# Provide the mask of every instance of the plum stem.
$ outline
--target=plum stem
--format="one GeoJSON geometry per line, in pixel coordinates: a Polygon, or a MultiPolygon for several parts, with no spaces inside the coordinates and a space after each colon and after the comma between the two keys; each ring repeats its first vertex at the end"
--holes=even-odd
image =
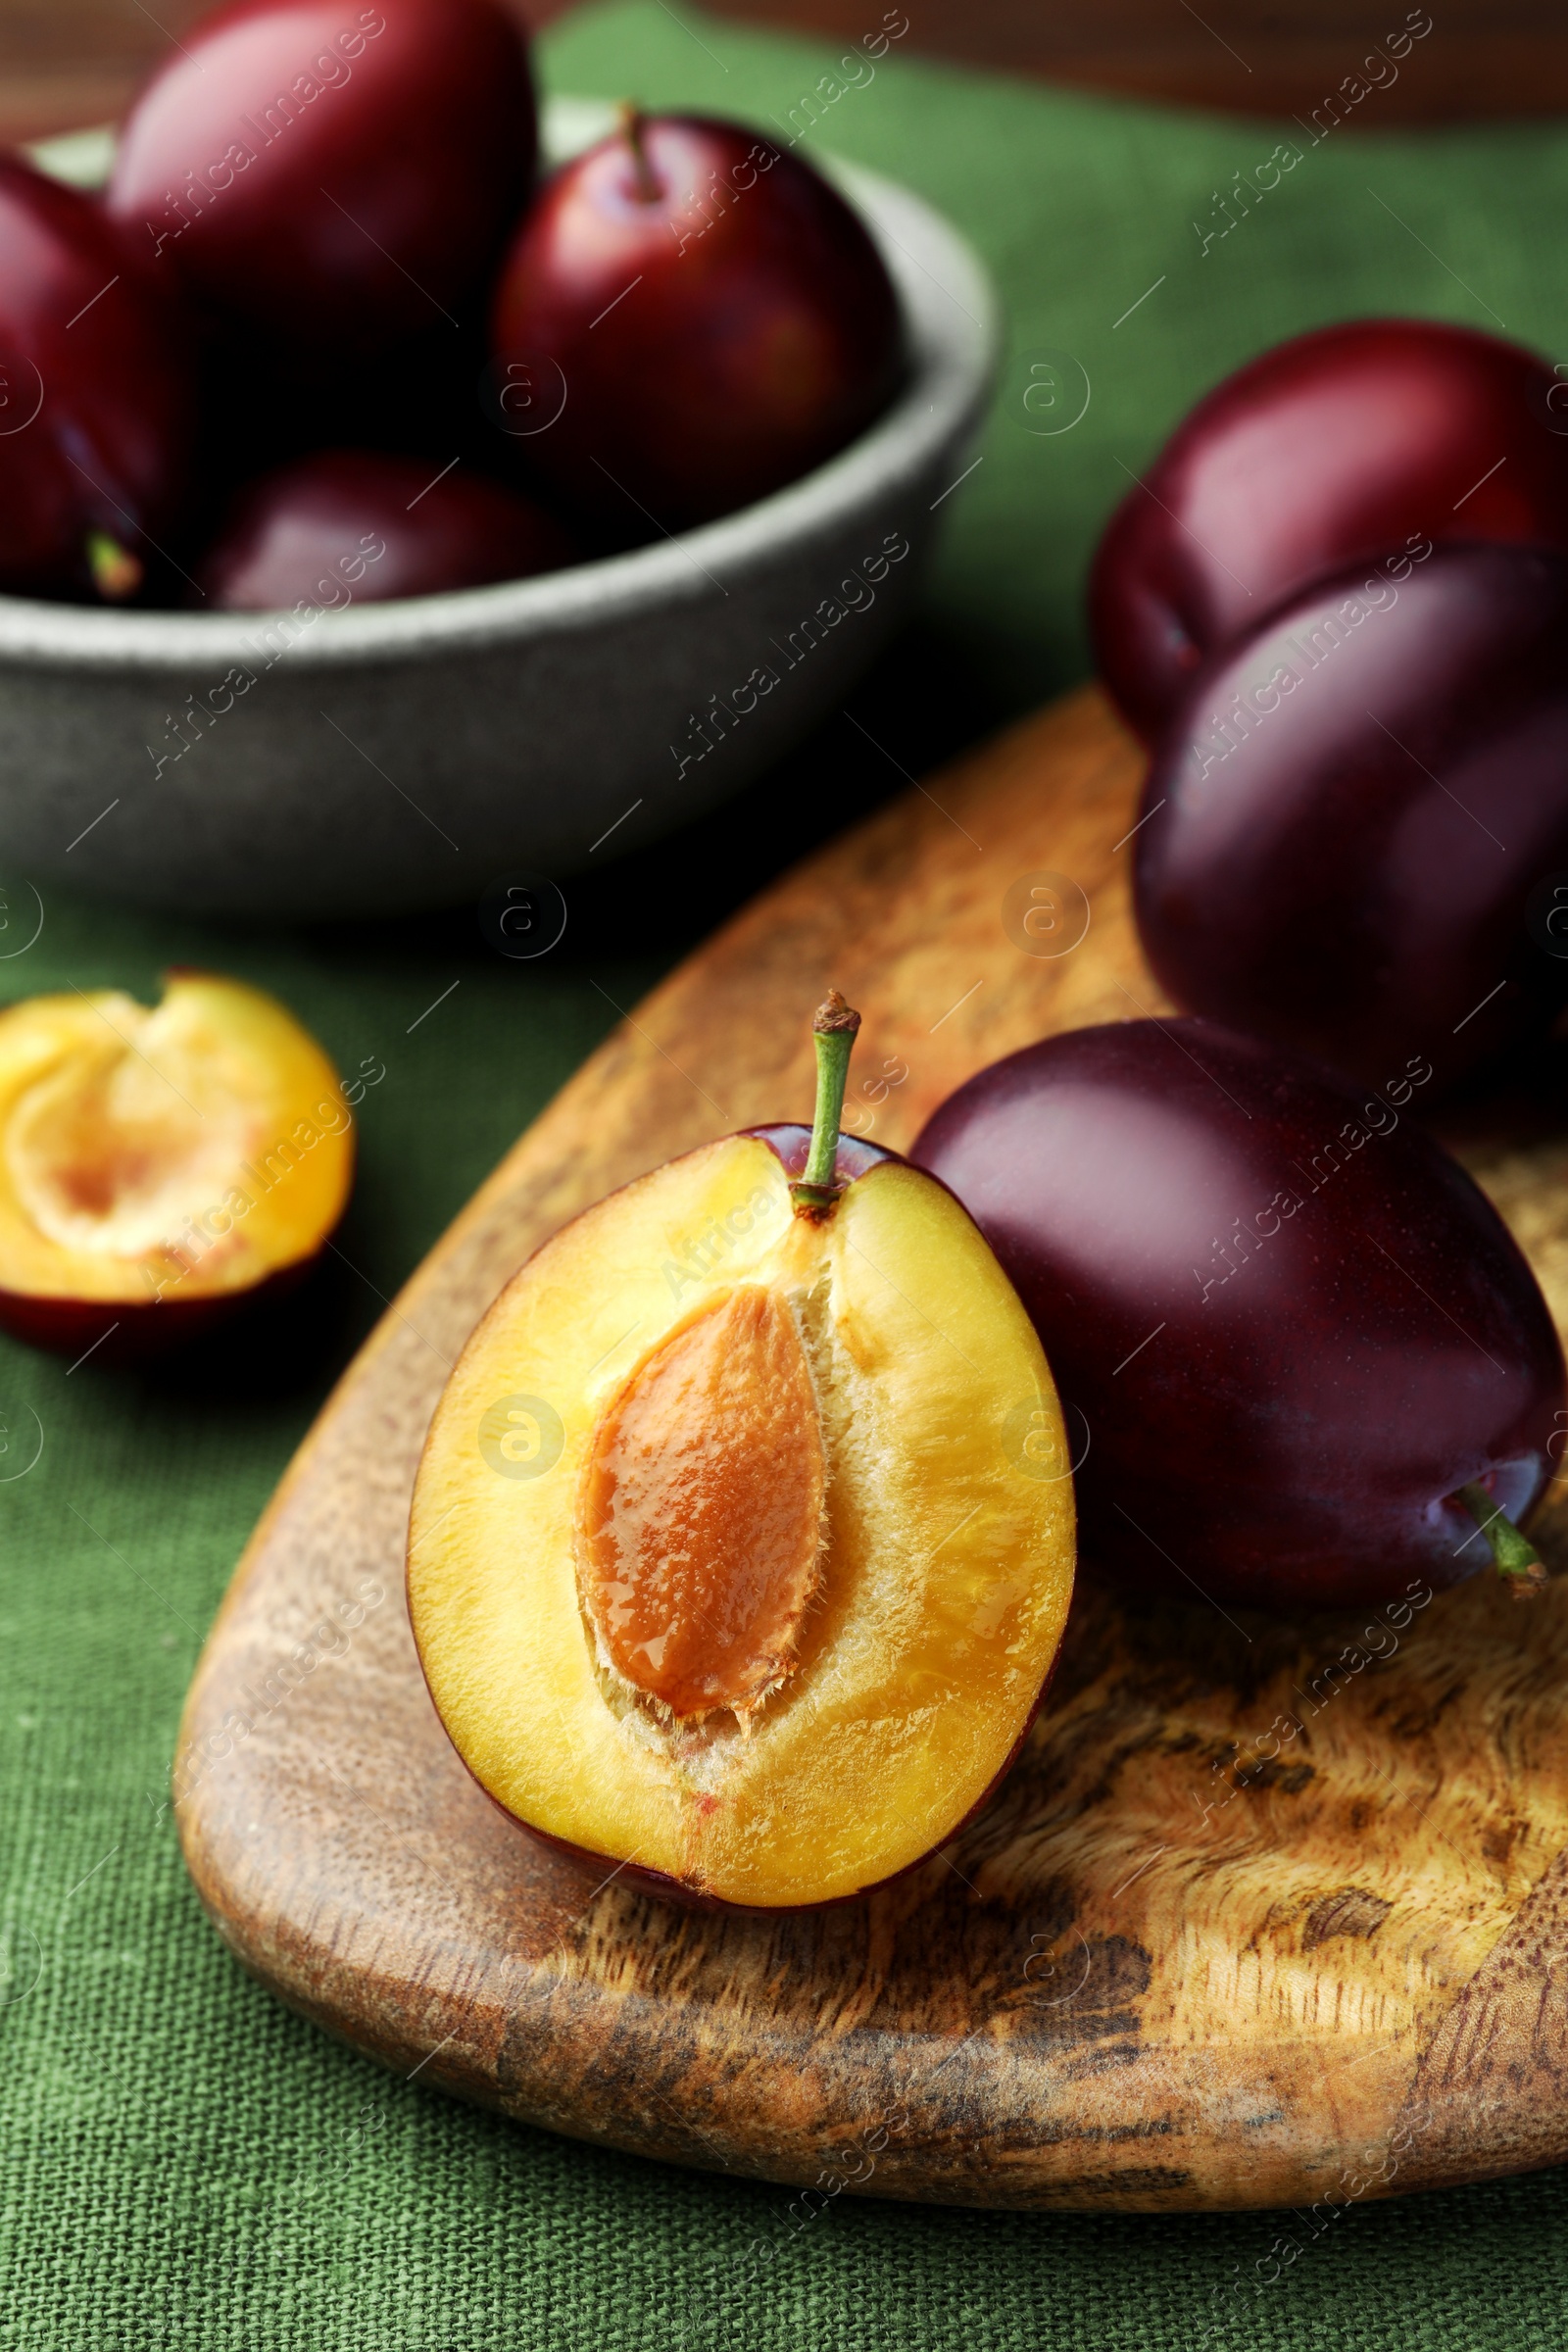
{"type": "Polygon", "coordinates": [[[649,160],[644,141],[645,114],[634,102],[622,101],[618,109],[620,128],[633,160],[635,183],[638,199],[646,204],[659,201],[662,191],[649,160]]]}
{"type": "Polygon", "coordinates": [[[804,1174],[789,1187],[797,1213],[818,1218],[831,1209],[843,1189],[835,1175],[849,1064],[862,1017],[833,989],[814,1014],[812,1026],[816,1060],[816,1098],[810,1146],[804,1174]]]}
{"type": "Polygon", "coordinates": [[[101,597],[108,602],[123,601],[138,590],[144,578],[144,567],[140,560],[108,532],[96,529],[88,533],[86,545],[87,561],[94,586],[101,597]]]}
{"type": "Polygon", "coordinates": [[[1546,1582],[1544,1566],[1537,1549],[1497,1506],[1485,1488],[1478,1483],[1469,1483],[1457,1490],[1457,1498],[1472,1515],[1491,1547],[1494,1564],[1517,1599],[1533,1596],[1546,1582]]]}

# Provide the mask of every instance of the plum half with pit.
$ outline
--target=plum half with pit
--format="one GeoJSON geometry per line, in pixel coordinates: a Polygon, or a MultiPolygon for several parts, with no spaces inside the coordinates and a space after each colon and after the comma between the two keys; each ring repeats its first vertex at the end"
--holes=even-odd
{"type": "Polygon", "coordinates": [[[524,218],[502,267],[491,317],[497,367],[532,368],[564,403],[553,421],[518,444],[542,480],[583,513],[634,532],[689,526],[756,501],[828,459],[869,424],[890,399],[900,374],[902,344],[898,299],[874,242],[845,200],[809,166],[743,126],[707,119],[646,116],[626,107],[620,130],[556,173],[524,218]]]}
{"type": "Polygon", "coordinates": [[[1326,1060],[1370,1084],[1416,1054],[1429,1057],[1445,1090],[1519,1037],[1543,1033],[1568,1001],[1568,965],[1552,925],[1568,884],[1568,556],[1492,545],[1439,547],[1401,579],[1355,570],[1324,583],[1204,666],[1179,707],[1148,775],[1136,840],[1136,912],[1144,953],[1182,1007],[1231,1022],[1326,1060]]]}
{"type": "Polygon", "coordinates": [[[461,468],[431,476],[430,462],[363,450],[320,451],[275,469],[238,492],[217,539],[197,567],[198,594],[216,611],[254,611],[396,599],[529,576],[572,563],[578,551],[563,527],[539,506],[485,476],[461,468]]]}
{"type": "Polygon", "coordinates": [[[816,1016],[821,1072],[815,1123],[734,1134],[663,1165],[577,1216],[516,1273],[468,1342],[438,1407],[417,1477],[410,1525],[408,1591],[417,1650],[441,1722],[478,1784],[515,1820],[620,1879],[676,1898],[766,1910],[841,1899],[900,1873],[951,1838],[1012,1759],[1053,1666],[1066,1618],[1074,1565],[1072,1486],[1059,1411],[1041,1345],[990,1250],[947,1188],[891,1154],[838,1136],[854,1015],[833,997],[816,1016]]]}
{"type": "Polygon", "coordinates": [[[1100,672],[1124,714],[1149,740],[1156,737],[1199,665],[1219,646],[1261,623],[1280,603],[1346,565],[1398,555],[1414,545],[1459,539],[1568,548],[1568,388],[1543,359],[1511,341],[1434,320],[1393,318],[1348,320],[1278,344],[1226,378],[1198,404],[1122,501],[1104,531],[1091,575],[1090,619],[1100,672]]]}
{"type": "Polygon", "coordinates": [[[1380,1091],[1354,1091],[1326,1071],[1202,1019],[1141,1020],[1058,1033],[981,1071],[936,1110],[910,1154],[962,1200],[1015,1286],[1042,1339],[1069,1417],[1085,1557],[1175,1596],[1289,1609],[1382,1602],[1418,1580],[1440,1589],[1494,1562],[1523,1592],[1541,1577],[1533,1549],[1515,1528],[1544,1493],[1565,1405],[1563,1352],[1534,1275],[1494,1210],[1460,1166],[1411,1122],[1423,1067],[1392,1069],[1380,1091]]]}
{"type": "Polygon", "coordinates": [[[187,454],[195,430],[195,385],[182,319],[94,203],[14,158],[0,157],[0,590],[119,602],[136,592],[184,498],[187,454]]]}

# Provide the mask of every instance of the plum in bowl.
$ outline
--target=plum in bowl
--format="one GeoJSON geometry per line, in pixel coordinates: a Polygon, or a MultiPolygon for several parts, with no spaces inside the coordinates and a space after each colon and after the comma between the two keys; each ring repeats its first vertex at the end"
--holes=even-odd
{"type": "MultiPolygon", "coordinates": [[[[986,410],[998,337],[996,298],[979,261],[954,228],[912,194],[871,174],[834,166],[832,176],[877,243],[900,300],[906,359],[903,384],[880,415],[834,458],[757,503],[693,530],[530,579],[297,615],[105,611],[0,596],[0,827],[19,869],[139,904],[280,919],[381,914],[476,899],[509,868],[566,875],[637,803],[616,844],[630,849],[715,805],[779,758],[836,705],[909,611],[923,563],[986,410]]],[[[606,135],[613,109],[562,99],[544,109],[544,151],[558,161],[606,135]]],[[[78,140],[41,159],[86,179],[108,170],[110,142],[78,140]]]]}

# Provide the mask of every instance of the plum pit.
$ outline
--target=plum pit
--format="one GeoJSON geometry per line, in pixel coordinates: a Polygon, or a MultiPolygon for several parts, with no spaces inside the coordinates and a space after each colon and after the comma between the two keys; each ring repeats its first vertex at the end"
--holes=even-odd
{"type": "Polygon", "coordinates": [[[606,1409],[594,1433],[580,1490],[579,1585],[603,1660],[620,1680],[673,1717],[691,1719],[730,1708],[742,1723],[793,1670],[800,1625],[818,1582],[826,1468],[819,1415],[805,1348],[787,1301],[771,1287],[748,1284],[712,1300],[645,1359],[606,1409]]]}

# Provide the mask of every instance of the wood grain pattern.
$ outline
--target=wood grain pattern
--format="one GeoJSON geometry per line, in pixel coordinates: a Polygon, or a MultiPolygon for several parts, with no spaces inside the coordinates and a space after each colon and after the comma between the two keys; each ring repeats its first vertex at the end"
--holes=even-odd
{"type": "MultiPolygon", "coordinates": [[[[1523,1608],[1490,1578],[1399,1610],[1285,1625],[1199,1606],[1120,1610],[1085,1576],[1049,1707],[1000,1795],[960,1838],[891,1889],[834,1911],[760,1918],[684,1914],[587,1877],[512,1828],[471,1784],[441,1733],[416,1669],[402,1602],[401,1556],[414,1465],[450,1361],[508,1274],[564,1217],[650,1165],[730,1127],[808,1110],[811,1055],[803,1013],[834,983],[864,1010],[858,1118],[897,1147],[972,1068],[1045,1031],[1161,1007],[1129,920],[1126,851],[1141,760],[1097,694],[1087,689],[966,760],[787,876],[636,1009],[521,1141],[400,1297],[331,1398],[246,1552],[192,1687],[174,1784],[187,1861],[214,1921],[243,1962],[297,2009],[398,2069],[563,2132],[687,2163],[876,2194],[1001,2206],[1316,2206],[1297,2233],[1327,2228],[1331,2204],[1568,2157],[1568,1580],[1523,1608]],[[1045,869],[1078,886],[1092,917],[1081,944],[1053,960],[1020,951],[1004,913],[1009,889],[1045,869]]],[[[1568,1320],[1568,1141],[1537,1130],[1468,1147],[1568,1320]]],[[[1561,1550],[1558,1505],[1543,1540],[1561,1550]]]]}

